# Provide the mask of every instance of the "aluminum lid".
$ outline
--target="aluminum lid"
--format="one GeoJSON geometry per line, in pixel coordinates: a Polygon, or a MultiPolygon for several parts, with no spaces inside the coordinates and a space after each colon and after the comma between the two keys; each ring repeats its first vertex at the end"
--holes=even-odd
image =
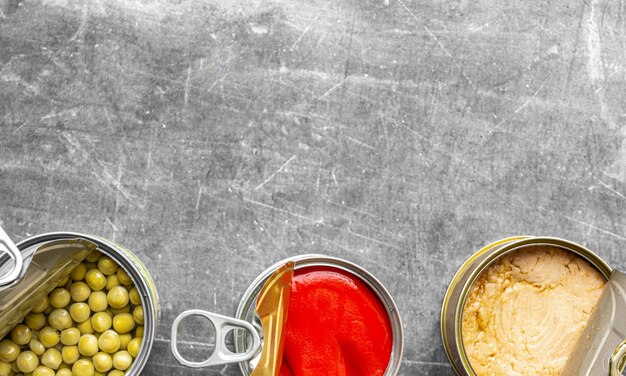
{"type": "Polygon", "coordinates": [[[97,249],[97,245],[85,239],[79,238],[54,240],[19,250],[0,227],[0,339],[4,336],[31,311],[32,307],[49,293],[66,277],[70,274],[74,267],[84,260],[90,252],[97,249]]]}
{"type": "Polygon", "coordinates": [[[614,269],[605,287],[600,298],[563,370],[562,375],[591,376],[602,376],[606,375],[615,376],[621,375],[624,367],[624,360],[626,356],[626,275],[614,269]]]}

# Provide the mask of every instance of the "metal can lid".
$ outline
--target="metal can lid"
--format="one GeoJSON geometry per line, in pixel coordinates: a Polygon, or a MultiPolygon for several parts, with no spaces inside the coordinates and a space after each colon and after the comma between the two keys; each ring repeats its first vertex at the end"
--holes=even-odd
{"type": "Polygon", "coordinates": [[[80,238],[69,239],[53,240],[33,245],[19,250],[19,255],[12,260],[6,253],[0,256],[0,271],[13,269],[17,259],[22,260],[17,277],[0,286],[0,336],[2,338],[31,311],[34,305],[42,299],[70,274],[74,267],[84,260],[89,253],[97,248],[96,243],[80,238]]]}
{"type": "Polygon", "coordinates": [[[564,375],[589,376],[620,375],[624,365],[624,343],[626,343],[626,322],[625,318],[626,306],[626,275],[620,271],[614,270],[605,286],[601,296],[583,330],[575,347],[568,360],[562,373],[564,375]]]}

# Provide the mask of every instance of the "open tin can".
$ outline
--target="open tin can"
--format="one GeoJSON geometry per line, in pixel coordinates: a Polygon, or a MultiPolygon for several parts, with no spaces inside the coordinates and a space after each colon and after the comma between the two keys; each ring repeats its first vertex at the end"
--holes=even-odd
{"type": "Polygon", "coordinates": [[[626,357],[626,324],[624,317],[626,310],[626,276],[610,267],[596,254],[583,246],[561,239],[549,237],[516,236],[497,241],[479,250],[464,263],[452,279],[443,301],[441,316],[441,335],[447,355],[457,375],[464,376],[476,376],[464,347],[462,335],[462,326],[463,312],[467,299],[474,284],[481,274],[500,257],[527,247],[536,246],[550,246],[575,254],[595,268],[607,282],[597,303],[573,351],[565,365],[562,375],[573,376],[590,376],[621,375],[626,357]]]}
{"type": "Polygon", "coordinates": [[[370,273],[356,264],[337,258],[322,255],[308,254],[286,259],[276,263],[267,269],[254,280],[241,298],[235,317],[231,318],[200,310],[194,310],[186,311],[177,317],[172,327],[172,351],[179,362],[184,365],[196,368],[229,363],[238,363],[241,370],[242,375],[250,376],[260,358],[263,342],[261,325],[256,310],[256,302],[265,283],[276,270],[289,261],[293,261],[295,270],[310,267],[322,267],[335,268],[359,278],[377,297],[387,313],[391,328],[392,339],[391,354],[384,376],[396,376],[400,368],[403,350],[403,329],[401,320],[397,307],[390,294],[380,282],[370,273]],[[191,362],[182,357],[177,348],[177,335],[178,327],[183,319],[195,315],[204,317],[212,321],[216,331],[216,339],[215,350],[209,359],[201,362],[191,362]],[[225,333],[234,329],[235,353],[228,351],[225,341],[225,333]]]}
{"type": "Polygon", "coordinates": [[[124,269],[133,282],[139,293],[144,312],[144,330],[140,350],[129,369],[124,372],[128,376],[139,376],[147,362],[154,340],[159,311],[158,297],[155,284],[147,269],[133,253],[121,246],[103,238],[70,232],[57,232],[33,236],[14,245],[4,231],[0,229],[0,310],[0,338],[4,337],[18,323],[27,315],[36,304],[55,288],[94,250],[108,256],[124,269]]]}

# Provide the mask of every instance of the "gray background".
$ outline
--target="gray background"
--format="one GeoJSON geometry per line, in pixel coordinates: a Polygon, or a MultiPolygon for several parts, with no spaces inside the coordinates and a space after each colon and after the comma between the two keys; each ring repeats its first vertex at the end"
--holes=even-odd
{"type": "Polygon", "coordinates": [[[439,335],[440,304],[451,277],[471,252],[492,241],[516,234],[553,235],[589,246],[614,267],[625,269],[626,149],[625,117],[626,41],[623,1],[381,0],[178,0],[0,0],[0,223],[16,241],[44,232],[66,230],[105,236],[132,249],[154,274],[161,298],[161,316],[154,350],[144,375],[238,375],[237,366],[196,371],[179,367],[169,352],[169,328],[174,317],[184,309],[199,308],[232,315],[245,288],[264,268],[287,256],[315,252],[341,257],[358,263],[378,277],[396,298],[405,326],[405,355],[400,375],[452,375],[439,335]]]}

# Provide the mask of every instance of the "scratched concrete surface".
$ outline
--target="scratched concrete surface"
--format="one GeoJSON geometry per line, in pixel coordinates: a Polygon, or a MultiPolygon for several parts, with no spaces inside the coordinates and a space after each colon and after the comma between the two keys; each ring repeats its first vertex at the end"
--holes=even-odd
{"type": "MultiPolygon", "coordinates": [[[[161,297],[161,314],[154,351],[143,375],[238,375],[236,366],[197,371],[178,366],[169,351],[169,325],[183,309],[200,308],[232,315],[245,288],[265,267],[287,256],[313,252],[342,257],[362,265],[380,279],[395,297],[405,324],[405,353],[400,375],[453,375],[439,337],[440,304],[450,279],[463,261],[483,244],[515,234],[553,235],[579,242],[596,251],[613,266],[626,270],[626,134],[625,121],[626,39],[623,0],[595,0],[572,2],[465,0],[338,0],[0,0],[0,224],[17,240],[48,231],[69,230],[105,236],[133,249],[154,275],[161,297]]],[[[188,343],[204,342],[201,334],[187,334],[188,343]]]]}

